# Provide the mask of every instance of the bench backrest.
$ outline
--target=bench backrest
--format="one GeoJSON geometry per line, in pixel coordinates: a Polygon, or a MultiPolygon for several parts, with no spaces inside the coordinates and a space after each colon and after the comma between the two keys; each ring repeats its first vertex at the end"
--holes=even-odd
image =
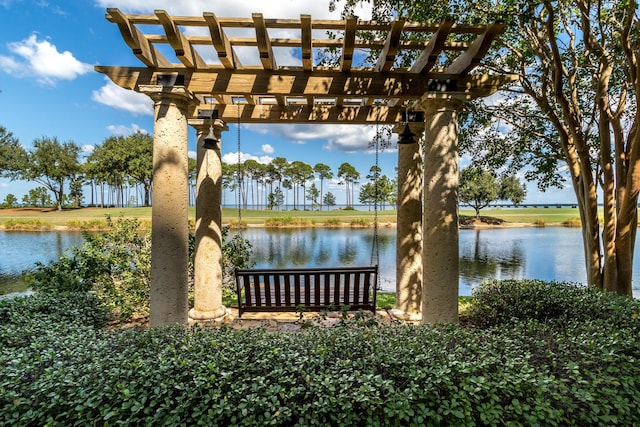
{"type": "Polygon", "coordinates": [[[368,266],[366,267],[276,269],[236,269],[236,280],[238,296],[239,314],[249,311],[295,311],[302,306],[309,311],[317,311],[333,308],[338,309],[348,306],[350,310],[358,310],[363,309],[375,312],[378,266],[368,266]]]}

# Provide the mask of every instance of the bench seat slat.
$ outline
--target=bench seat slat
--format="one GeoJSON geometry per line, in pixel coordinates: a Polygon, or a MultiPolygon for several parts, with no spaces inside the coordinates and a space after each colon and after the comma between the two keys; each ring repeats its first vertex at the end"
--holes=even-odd
{"type": "Polygon", "coordinates": [[[318,311],[331,308],[338,309],[348,306],[350,310],[370,310],[375,313],[376,290],[378,271],[377,265],[365,267],[270,269],[236,269],[236,280],[240,316],[245,312],[258,312],[297,311],[301,306],[310,311],[318,311]]]}

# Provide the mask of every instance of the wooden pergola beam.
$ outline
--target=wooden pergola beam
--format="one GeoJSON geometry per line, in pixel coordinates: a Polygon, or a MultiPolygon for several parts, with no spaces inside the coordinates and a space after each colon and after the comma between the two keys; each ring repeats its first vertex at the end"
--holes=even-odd
{"type": "MultiPolygon", "coordinates": [[[[326,124],[345,124],[349,123],[366,124],[396,124],[401,120],[402,108],[389,108],[385,106],[360,106],[356,107],[313,105],[252,105],[248,104],[236,105],[215,105],[218,112],[218,117],[228,123],[238,122],[238,108],[240,108],[240,120],[243,124],[278,123],[303,124],[307,123],[326,124]]],[[[188,121],[192,124],[197,124],[197,119],[193,118],[188,121]]],[[[211,106],[205,106],[200,109],[208,110],[211,106]]]]}
{"type": "Polygon", "coordinates": [[[167,12],[163,10],[156,10],[155,13],[162,25],[167,36],[169,43],[174,50],[177,58],[187,67],[192,68],[202,68],[206,66],[205,62],[198,53],[194,49],[167,12]]]}
{"type": "Polygon", "coordinates": [[[389,71],[393,65],[398,51],[398,48],[405,22],[404,20],[395,20],[393,23],[388,35],[384,46],[382,50],[378,61],[375,67],[376,71],[383,72],[389,71]]]}
{"type": "Polygon", "coordinates": [[[301,25],[301,43],[300,41],[302,52],[302,62],[303,70],[308,71],[312,70],[313,66],[312,47],[312,24],[311,15],[301,15],[300,19],[301,25]]]}
{"type": "Polygon", "coordinates": [[[416,99],[429,92],[471,92],[479,88],[498,86],[514,79],[508,76],[470,75],[464,76],[434,73],[426,75],[420,75],[406,72],[402,73],[379,73],[362,70],[352,70],[348,72],[329,70],[315,70],[312,74],[301,70],[271,70],[245,69],[241,70],[209,69],[196,70],[190,69],[154,69],[142,67],[121,67],[95,66],[96,70],[109,76],[114,83],[121,87],[136,90],[139,86],[156,84],[158,75],[169,74],[181,74],[184,78],[184,85],[190,92],[201,95],[220,94],[236,95],[246,93],[267,96],[320,96],[333,97],[342,96],[352,97],[416,99]]]}
{"type": "Polygon", "coordinates": [[[428,73],[437,63],[438,57],[445,47],[445,43],[453,25],[453,20],[447,19],[441,24],[436,32],[435,32],[422,52],[410,69],[410,72],[415,73],[428,73]]]}
{"type": "Polygon", "coordinates": [[[488,26],[484,33],[478,36],[465,52],[453,61],[450,66],[446,68],[445,72],[455,74],[467,74],[480,63],[481,59],[486,55],[496,35],[504,32],[505,24],[494,24],[489,26],[488,26]]]}
{"type": "Polygon", "coordinates": [[[238,60],[230,42],[223,30],[218,19],[213,12],[204,12],[203,17],[208,26],[211,37],[210,41],[212,42],[213,46],[217,53],[218,57],[222,64],[227,69],[231,69],[240,68],[241,66],[238,60]]]}
{"type": "Polygon", "coordinates": [[[345,24],[344,33],[344,38],[341,61],[341,71],[349,71],[351,68],[355,46],[355,41],[357,25],[357,17],[349,16],[346,20],[345,24]]]}
{"type": "Polygon", "coordinates": [[[256,39],[261,62],[264,69],[267,70],[274,70],[276,67],[276,63],[268,32],[263,15],[260,13],[253,13],[252,16],[255,27],[256,39]]]}
{"type": "Polygon", "coordinates": [[[172,65],[147,39],[131,22],[118,8],[108,8],[106,18],[110,21],[116,23],[124,40],[132,50],[134,54],[142,63],[148,67],[171,67],[172,65]]]}
{"type": "Polygon", "coordinates": [[[515,81],[513,76],[469,75],[486,53],[496,35],[505,30],[503,24],[481,25],[454,24],[450,19],[438,24],[397,20],[389,22],[361,21],[353,15],[342,20],[313,20],[311,16],[303,14],[297,19],[265,19],[261,13],[252,14],[251,18],[221,18],[210,12],[205,12],[200,16],[171,16],[163,10],[157,10],[152,14],[124,14],[117,9],[108,9],[107,19],[117,24],[125,41],[145,67],[111,67],[95,66],[96,70],[109,76],[117,86],[138,91],[141,86],[172,84],[182,86],[198,99],[216,99],[216,109],[223,110],[237,98],[242,98],[242,103],[272,111],[260,114],[260,122],[300,120],[318,116],[315,109],[332,107],[341,112],[324,117],[330,121],[341,122],[339,117],[351,117],[355,120],[365,120],[361,108],[385,107],[390,111],[421,99],[471,99],[493,93],[502,85],[515,81]],[[332,48],[341,55],[339,63],[324,67],[313,65],[313,49],[332,48]],[[301,53],[300,65],[280,66],[276,63],[274,47],[296,49],[301,53]],[[354,56],[358,49],[381,49],[380,58],[373,67],[360,66],[354,56]],[[259,64],[244,66],[238,59],[236,47],[254,47],[261,58],[259,64]],[[393,67],[399,55],[417,49],[421,50],[419,57],[409,66],[393,67]],[[219,62],[207,61],[195,50],[195,46],[212,47],[217,54],[219,62]],[[299,38],[270,38],[270,29],[299,31],[299,38]],[[157,46],[170,46],[181,63],[172,63],[160,53],[157,46]],[[343,35],[336,38],[313,38],[316,31],[334,31],[343,35]],[[407,40],[407,33],[424,33],[426,40],[407,40]],[[229,37],[228,29],[248,30],[240,37],[229,37]],[[443,70],[443,54],[455,59],[443,70]],[[309,108],[309,113],[292,113],[297,108],[309,108]],[[174,80],[165,78],[167,74],[181,77],[174,80]],[[205,35],[197,28],[208,29],[210,35],[205,35]]]}

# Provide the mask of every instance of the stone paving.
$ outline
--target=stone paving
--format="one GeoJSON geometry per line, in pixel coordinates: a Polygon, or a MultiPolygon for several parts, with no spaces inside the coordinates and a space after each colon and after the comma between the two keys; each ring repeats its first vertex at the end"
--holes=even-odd
{"type": "MultiPolygon", "coordinates": [[[[272,312],[256,313],[252,312],[243,314],[242,319],[238,315],[238,308],[227,308],[227,315],[218,319],[207,321],[194,321],[190,320],[190,324],[198,324],[205,327],[214,327],[224,325],[228,325],[235,329],[246,329],[263,327],[271,331],[296,332],[307,326],[332,327],[341,322],[343,314],[339,312],[331,312],[325,313],[311,312],[303,313],[302,316],[298,313],[290,312],[272,312]]],[[[393,315],[392,310],[377,310],[376,314],[376,318],[381,322],[390,324],[397,321],[406,322],[393,315]]],[[[349,312],[346,317],[351,320],[356,316],[356,312],[349,312]]],[[[372,316],[371,312],[364,312],[364,316],[372,316]]]]}

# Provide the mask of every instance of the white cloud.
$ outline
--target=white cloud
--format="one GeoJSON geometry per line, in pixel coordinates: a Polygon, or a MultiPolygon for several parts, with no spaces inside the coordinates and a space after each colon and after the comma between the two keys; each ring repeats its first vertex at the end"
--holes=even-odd
{"type": "Polygon", "coordinates": [[[261,148],[263,153],[268,154],[273,154],[274,152],[274,147],[269,144],[263,144],[261,148]]]}
{"type": "Polygon", "coordinates": [[[106,76],[107,83],[97,91],[93,91],[92,98],[95,101],[111,107],[129,112],[135,115],[153,115],[152,101],[148,96],[131,90],[127,90],[120,87],[111,82],[106,76]]]}
{"type": "MultiPolygon", "coordinates": [[[[274,159],[269,156],[257,156],[250,154],[240,152],[240,162],[243,163],[247,160],[255,160],[259,163],[264,164],[268,164],[274,159]]],[[[236,152],[234,153],[227,153],[223,155],[221,160],[225,163],[230,164],[238,164],[238,153],[236,152]]]]}
{"type": "Polygon", "coordinates": [[[366,150],[373,139],[375,132],[375,126],[337,125],[300,124],[290,125],[247,125],[253,131],[263,134],[268,134],[285,139],[297,144],[303,144],[310,141],[325,140],[327,141],[323,148],[328,151],[332,151],[353,152],[366,150]]]}
{"type": "Polygon", "coordinates": [[[130,126],[120,125],[111,125],[107,126],[107,130],[114,135],[121,136],[127,136],[139,132],[145,134],[149,134],[149,132],[135,124],[131,124],[130,126]]]}
{"type": "Polygon", "coordinates": [[[92,153],[94,151],[95,147],[96,146],[89,144],[85,144],[87,145],[83,145],[80,147],[80,151],[85,155],[88,155],[92,153]]]}
{"type": "Polygon", "coordinates": [[[6,73],[19,77],[34,77],[42,84],[54,85],[59,80],[72,80],[81,75],[91,72],[93,69],[92,65],[84,63],[76,59],[70,51],[59,52],[56,46],[52,44],[47,40],[38,40],[37,34],[31,34],[28,38],[19,42],[8,43],[8,49],[14,56],[0,56],[0,64],[6,73]]]}

